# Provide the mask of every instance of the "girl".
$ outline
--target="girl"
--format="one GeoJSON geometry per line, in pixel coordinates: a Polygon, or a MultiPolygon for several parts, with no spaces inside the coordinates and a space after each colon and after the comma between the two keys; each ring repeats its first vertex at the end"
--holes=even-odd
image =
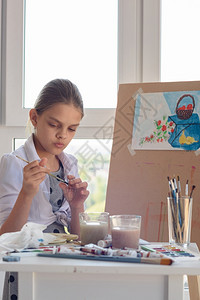
{"type": "Polygon", "coordinates": [[[20,231],[24,224],[28,221],[43,224],[47,226],[45,232],[64,232],[64,226],[67,226],[70,232],[79,235],[79,212],[84,211],[84,202],[89,194],[87,182],[82,182],[78,175],[77,160],[73,156],[63,152],[74,136],[83,116],[83,104],[81,96],[76,86],[68,80],[56,79],[46,84],[39,95],[34,108],[30,110],[29,114],[30,120],[34,128],[34,132],[28,139],[22,147],[9,154],[5,154],[2,158],[0,164],[0,234],[8,232],[20,231]],[[61,183],[55,177],[49,176],[49,173],[60,177],[69,183],[61,183]],[[30,162],[28,164],[22,159],[30,162]]]}

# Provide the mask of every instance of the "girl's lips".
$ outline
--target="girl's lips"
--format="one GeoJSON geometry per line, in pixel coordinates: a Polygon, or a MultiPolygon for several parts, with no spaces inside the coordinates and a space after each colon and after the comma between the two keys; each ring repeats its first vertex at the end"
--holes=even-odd
{"type": "Polygon", "coordinates": [[[64,146],[64,144],[60,143],[55,143],[55,146],[58,148],[63,148],[64,146]]]}

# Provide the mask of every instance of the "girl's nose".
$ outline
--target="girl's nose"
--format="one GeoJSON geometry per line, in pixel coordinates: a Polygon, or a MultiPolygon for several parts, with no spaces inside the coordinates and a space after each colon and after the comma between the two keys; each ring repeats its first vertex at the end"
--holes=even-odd
{"type": "Polygon", "coordinates": [[[57,132],[56,137],[59,139],[65,139],[67,136],[67,134],[65,130],[63,129],[61,129],[57,132]]]}

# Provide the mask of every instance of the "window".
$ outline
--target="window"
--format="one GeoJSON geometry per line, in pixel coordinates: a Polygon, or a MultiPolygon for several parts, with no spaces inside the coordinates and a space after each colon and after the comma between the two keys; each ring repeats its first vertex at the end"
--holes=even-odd
{"type": "Polygon", "coordinates": [[[117,98],[117,0],[105,1],[96,1],[94,6],[94,1],[90,0],[85,1],[49,0],[34,1],[30,0],[25,1],[21,0],[12,1],[8,0],[4,9],[6,12],[5,22],[6,26],[6,51],[12,59],[10,61],[5,54],[5,74],[7,78],[5,82],[6,110],[6,125],[11,126],[24,126],[28,117],[28,111],[27,107],[32,107],[39,92],[45,83],[54,78],[59,77],[69,78],[76,83],[80,90],[83,97],[86,109],[86,116],[81,124],[84,126],[102,126],[108,118],[114,116],[117,98]],[[11,115],[10,110],[11,106],[17,114],[11,115]],[[22,99],[25,99],[24,104],[22,104],[22,99]],[[105,17],[102,23],[102,15],[105,17]]]}
{"type": "MultiPolygon", "coordinates": [[[[136,0],[96,1],[91,0],[90,14],[92,14],[91,8],[96,11],[96,4],[104,6],[104,10],[110,11],[110,16],[114,17],[115,28],[111,27],[114,41],[109,40],[109,48],[105,49],[108,43],[105,43],[104,48],[106,55],[109,60],[106,64],[110,64],[116,61],[112,74],[105,68],[104,61],[98,68],[103,67],[104,72],[103,79],[107,82],[107,75],[111,74],[112,81],[109,87],[115,93],[118,87],[114,88],[113,86],[122,83],[149,81],[158,80],[159,61],[158,60],[158,40],[159,0],[147,0],[140,1],[136,0]],[[114,43],[116,48],[112,58],[109,51],[114,43]],[[111,12],[110,5],[115,2],[115,8],[111,12]],[[152,18],[155,22],[152,24],[152,18]]],[[[27,15],[25,27],[24,16],[28,11],[34,12],[33,7],[28,5],[31,3],[36,4],[39,0],[27,0],[25,8],[25,0],[3,0],[3,34],[4,40],[2,58],[3,65],[2,72],[4,80],[2,88],[5,105],[5,126],[0,127],[0,131],[2,139],[1,154],[12,151],[12,139],[26,139],[25,128],[28,117],[28,108],[31,104],[25,104],[25,109],[23,103],[24,95],[27,100],[37,96],[30,96],[28,86],[32,85],[31,73],[34,67],[31,63],[33,55],[29,46],[30,56],[26,50],[26,45],[30,45],[35,49],[32,42],[36,43],[33,38],[29,44],[29,39],[33,34],[30,30],[28,15],[27,15]],[[23,54],[25,45],[25,61],[23,54]],[[24,92],[24,78],[26,87],[24,92]]],[[[85,116],[73,142],[77,143],[76,148],[77,150],[89,145],[93,150],[101,148],[96,144],[101,144],[105,152],[103,152],[103,158],[106,162],[105,166],[108,168],[110,156],[110,151],[112,143],[112,134],[115,114],[116,100],[113,95],[108,97],[114,99],[111,105],[105,96],[101,94],[100,101],[102,107],[98,108],[99,104],[94,108],[91,108],[91,101],[86,105],[85,116]],[[106,100],[106,104],[103,104],[102,98],[106,100]],[[109,135],[105,134],[106,129],[108,129],[109,135]]],[[[99,78],[100,84],[100,88],[95,87],[95,92],[92,92],[92,96],[82,96],[96,102],[96,95],[100,95],[99,91],[103,89],[104,94],[111,95],[108,92],[108,87],[99,78]]],[[[103,170],[103,181],[98,180],[102,187],[103,194],[106,190],[107,180],[103,170]]],[[[87,92],[82,92],[81,85],[73,76],[73,70],[71,67],[71,76],[74,82],[76,82],[82,94],[87,92]]],[[[48,69],[51,78],[45,79],[41,86],[53,77],[58,77],[57,72],[54,76],[51,69],[48,69]]],[[[98,78],[99,74],[93,76],[91,69],[87,75],[91,79],[98,78]]],[[[101,28],[104,21],[105,12],[101,12],[101,28]]],[[[94,37],[103,38],[96,28],[94,37]]],[[[43,75],[43,68],[38,67],[38,76],[43,75]]],[[[33,90],[37,95],[41,87],[39,86],[33,90]]],[[[79,157],[79,164],[83,166],[83,158],[79,157]]],[[[79,1],[70,1],[70,5],[75,5],[79,1]]],[[[42,3],[47,0],[40,0],[39,5],[42,9],[42,3]]],[[[48,5],[52,5],[55,1],[48,0],[48,5]]],[[[45,19],[49,12],[46,8],[46,13],[43,15],[45,19]]],[[[101,50],[96,60],[102,55],[101,50]]],[[[43,53],[42,59],[45,60],[45,53],[43,53]]],[[[56,3],[61,3],[61,0],[56,0],[56,3]]],[[[39,50],[39,48],[43,41],[37,45],[39,50]]],[[[38,11],[38,19],[41,17],[38,11]]],[[[40,50],[38,58],[42,53],[40,50]]],[[[96,175],[92,177],[98,179],[96,175]]],[[[37,83],[32,86],[36,87],[37,83]]],[[[104,197],[102,193],[101,199],[104,197]]]]}
{"type": "MultiPolygon", "coordinates": [[[[3,12],[5,28],[4,29],[6,38],[4,48],[4,63],[3,74],[6,79],[3,88],[3,92],[5,95],[5,124],[8,126],[24,126],[28,117],[28,108],[23,108],[22,101],[25,94],[29,97],[29,88],[33,83],[26,78],[30,73],[26,67],[24,72],[24,59],[23,55],[24,43],[24,36],[26,36],[28,46],[29,43],[27,34],[29,31],[29,21],[26,20],[27,25],[25,33],[24,15],[27,8],[28,12],[30,0],[28,0],[26,10],[24,6],[25,0],[8,0],[4,2],[3,12]],[[28,84],[24,93],[23,89],[24,77],[28,84]],[[13,110],[15,114],[11,113],[13,110]]],[[[94,1],[90,0],[91,5],[90,14],[96,13],[96,4],[101,5],[105,11],[111,11],[110,8],[111,3],[115,3],[114,9],[111,13],[112,20],[118,17],[118,21],[115,28],[111,27],[112,33],[114,40],[111,44],[109,39],[109,48],[106,48],[107,44],[103,45],[103,50],[96,54],[96,60],[103,56],[101,52],[106,50],[107,59],[112,55],[109,54],[110,46],[115,44],[117,48],[110,61],[116,61],[113,71],[113,76],[111,84],[109,84],[109,89],[116,83],[141,81],[141,24],[141,1],[131,0],[94,1]]],[[[80,87],[84,85],[75,80],[85,98],[92,99],[88,105],[91,107],[91,101],[96,102],[93,96],[99,95],[102,104],[102,98],[106,100],[107,107],[95,109],[96,108],[86,108],[86,116],[80,126],[87,128],[95,127],[99,128],[104,125],[107,121],[115,116],[116,98],[111,104],[107,105],[110,102],[98,91],[103,89],[104,94],[113,99],[108,91],[107,80],[107,74],[111,73],[105,68],[103,77],[105,84],[101,79],[99,86],[91,96],[84,96],[85,91],[80,87]]],[[[30,60],[31,54],[29,56],[25,48],[25,62],[30,60]]],[[[93,78],[98,78],[99,74],[94,74],[90,71],[89,76],[93,78]]],[[[61,1],[48,0],[48,5],[55,3],[61,3],[61,1]]],[[[40,88],[36,83],[34,91],[37,95],[40,88]]],[[[96,28],[95,37],[103,38],[96,28]]],[[[81,135],[87,138],[87,130],[82,130],[81,135]]],[[[108,20],[104,11],[100,21],[104,24],[104,14],[108,20]]],[[[111,90],[116,94],[118,86],[111,90]]],[[[39,54],[41,56],[40,43],[38,43],[39,54]]],[[[75,1],[70,1],[71,5],[79,2],[75,1]]],[[[43,16],[44,20],[48,12],[46,8],[46,12],[43,16]]],[[[46,0],[41,0],[39,6],[46,0]]],[[[42,72],[39,66],[38,73],[42,72]]],[[[71,73],[73,80],[75,74],[71,73]]],[[[52,80],[53,75],[51,72],[50,76],[52,80]]],[[[31,1],[36,4],[39,1],[31,1]]],[[[33,47],[34,38],[31,45],[33,47]]],[[[45,59],[45,53],[42,58],[45,59]]],[[[104,66],[104,62],[100,64],[104,66]]],[[[89,0],[83,3],[88,3],[89,0]]],[[[40,17],[38,12],[38,18],[40,17]]],[[[55,21],[55,17],[52,22],[55,21]]]]}
{"type": "Polygon", "coordinates": [[[73,1],[69,0],[25,0],[25,54],[24,107],[28,108],[33,107],[36,98],[43,86],[49,81],[55,78],[67,78],[76,83],[84,99],[84,106],[88,108],[112,108],[116,107],[117,93],[117,26],[118,4],[117,0],[83,0],[77,0],[73,1]]]}
{"type": "Polygon", "coordinates": [[[161,21],[161,81],[181,81],[200,80],[200,66],[199,55],[200,51],[199,34],[199,20],[200,2],[197,0],[162,0],[161,21]]]}
{"type": "MultiPolygon", "coordinates": [[[[105,206],[106,192],[108,176],[109,172],[109,168],[111,149],[111,141],[103,139],[73,139],[66,149],[66,152],[75,156],[78,160],[79,175],[83,181],[87,181],[90,194],[85,203],[85,208],[89,211],[104,211],[105,206]]],[[[14,149],[16,149],[25,143],[25,139],[14,139],[14,149]]]]}

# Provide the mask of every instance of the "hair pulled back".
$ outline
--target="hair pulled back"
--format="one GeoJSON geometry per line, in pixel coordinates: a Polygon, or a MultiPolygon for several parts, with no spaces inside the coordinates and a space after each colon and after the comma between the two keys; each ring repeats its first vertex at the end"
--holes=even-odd
{"type": "Polygon", "coordinates": [[[57,103],[61,103],[65,104],[72,105],[78,109],[79,109],[82,115],[82,117],[84,116],[83,105],[82,97],[76,85],[71,82],[70,80],[64,79],[54,79],[46,84],[41,91],[35,103],[34,107],[39,115],[43,114],[42,113],[50,108],[57,103]]]}

